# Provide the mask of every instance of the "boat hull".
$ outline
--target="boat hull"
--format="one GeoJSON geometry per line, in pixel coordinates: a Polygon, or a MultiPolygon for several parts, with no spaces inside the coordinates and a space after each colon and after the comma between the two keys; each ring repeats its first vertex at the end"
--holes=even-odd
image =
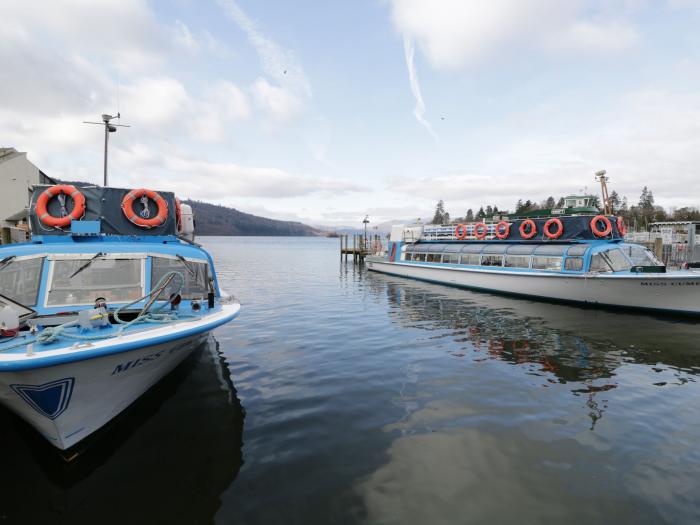
{"type": "Polygon", "coordinates": [[[64,450],[71,447],[105,425],[172,370],[206,339],[213,329],[238,317],[240,304],[225,305],[218,311],[197,320],[184,321],[108,339],[27,354],[23,353],[0,353],[0,402],[25,420],[57,448],[64,450]]]}
{"type": "Polygon", "coordinates": [[[393,263],[379,257],[367,257],[367,269],[388,274],[461,287],[549,300],[658,311],[691,315],[700,315],[700,274],[693,272],[666,274],[615,275],[611,274],[586,274],[580,275],[537,272],[516,272],[470,268],[446,267],[397,262],[393,263]]]}
{"type": "Polygon", "coordinates": [[[94,359],[50,367],[3,373],[0,377],[0,402],[24,419],[56,447],[63,450],[72,446],[99,429],[124,410],[153,385],[170,372],[207,338],[208,333],[201,333],[176,341],[147,346],[139,349],[94,359]]]}

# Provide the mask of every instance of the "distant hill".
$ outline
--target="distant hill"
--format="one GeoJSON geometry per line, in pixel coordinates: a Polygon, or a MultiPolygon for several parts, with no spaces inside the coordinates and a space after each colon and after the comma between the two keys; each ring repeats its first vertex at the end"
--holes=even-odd
{"type": "Polygon", "coordinates": [[[299,222],[274,220],[253,215],[223,206],[192,200],[184,200],[183,203],[190,205],[195,215],[197,235],[244,236],[313,236],[324,235],[320,231],[299,222]]]}

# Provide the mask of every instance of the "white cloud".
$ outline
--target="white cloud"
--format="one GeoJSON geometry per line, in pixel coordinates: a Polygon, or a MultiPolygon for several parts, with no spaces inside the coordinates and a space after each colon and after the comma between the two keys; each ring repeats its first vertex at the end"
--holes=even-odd
{"type": "Polygon", "coordinates": [[[263,33],[234,0],[219,0],[219,4],[229,18],[243,30],[257,53],[263,70],[277,85],[273,85],[265,79],[258,79],[253,88],[260,102],[274,116],[283,120],[289,119],[300,112],[304,104],[312,95],[311,87],[302,67],[293,52],[282,47],[263,33]]]}
{"type": "MultiPolygon", "coordinates": [[[[637,40],[637,32],[632,26],[620,20],[600,22],[590,15],[591,6],[582,0],[530,0],[526,1],[496,0],[481,2],[470,0],[391,0],[393,22],[400,32],[415,41],[434,67],[441,69],[459,69],[466,65],[478,62],[507,47],[537,47],[557,49],[561,46],[598,51],[621,51],[635,44],[637,40]]],[[[624,1],[618,0],[612,3],[626,12],[629,8],[624,1]]],[[[606,6],[606,15],[610,16],[610,7],[606,6]]]]}
{"type": "Polygon", "coordinates": [[[559,196],[578,191],[585,186],[591,191],[599,191],[592,174],[597,170],[606,169],[611,178],[610,187],[634,201],[645,184],[652,189],[658,203],[667,206],[700,206],[697,184],[700,171],[700,94],[662,89],[647,89],[622,94],[597,111],[570,121],[570,130],[564,134],[554,125],[537,128],[528,124],[547,121],[549,108],[534,108],[524,111],[517,123],[517,129],[530,128],[528,135],[512,135],[503,127],[501,142],[469,169],[456,169],[422,177],[404,177],[391,182],[391,189],[416,198],[434,201],[445,199],[448,209],[462,215],[466,208],[489,204],[511,209],[518,198],[541,200],[550,195],[559,196]]]}
{"type": "Polygon", "coordinates": [[[146,175],[151,186],[172,190],[185,197],[225,203],[233,198],[254,197],[273,199],[296,197],[318,194],[331,193],[335,195],[347,192],[364,191],[362,187],[347,180],[294,174],[277,168],[245,166],[229,162],[213,162],[180,156],[176,151],[156,152],[144,145],[128,149],[115,148],[115,158],[128,169],[123,176],[127,184],[141,183],[146,175]]]}
{"type": "Polygon", "coordinates": [[[263,78],[259,78],[252,86],[252,90],[257,102],[258,106],[275,119],[279,121],[286,121],[290,120],[302,112],[303,103],[294,95],[285,89],[271,85],[268,81],[263,78]]]}
{"type": "Polygon", "coordinates": [[[128,109],[128,116],[130,121],[143,124],[147,126],[158,126],[172,122],[179,117],[184,116],[190,101],[189,97],[185,88],[180,82],[170,77],[160,76],[142,78],[123,88],[122,106],[128,109]]]}

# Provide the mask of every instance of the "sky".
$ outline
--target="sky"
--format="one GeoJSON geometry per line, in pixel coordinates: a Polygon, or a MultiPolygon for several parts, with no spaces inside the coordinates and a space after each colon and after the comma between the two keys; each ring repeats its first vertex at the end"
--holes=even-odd
{"type": "Polygon", "coordinates": [[[58,0],[50,2],[0,0],[0,147],[17,147],[51,177],[101,183],[103,129],[82,123],[121,111],[121,123],[132,125],[110,135],[110,185],[175,191],[178,196],[214,202],[272,218],[297,220],[314,225],[357,226],[368,213],[372,222],[431,216],[439,198],[454,217],[488,203],[511,211],[519,198],[537,200],[597,189],[593,173],[606,168],[612,189],[636,202],[644,185],[653,190],[656,202],[668,208],[700,205],[700,0],[211,0],[58,0]]]}

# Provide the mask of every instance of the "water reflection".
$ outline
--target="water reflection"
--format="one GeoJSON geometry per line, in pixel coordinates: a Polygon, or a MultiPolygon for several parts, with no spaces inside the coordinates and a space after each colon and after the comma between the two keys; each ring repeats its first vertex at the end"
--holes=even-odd
{"type": "Polygon", "coordinates": [[[242,435],[244,414],[216,340],[211,339],[91,441],[78,458],[69,463],[21,420],[5,410],[0,412],[0,446],[2,450],[3,475],[0,484],[0,523],[173,523],[210,523],[220,505],[219,496],[237,475],[242,463],[242,435]]]}
{"type": "Polygon", "coordinates": [[[700,519],[700,509],[694,496],[700,485],[691,475],[699,463],[693,438],[700,430],[700,410],[688,400],[700,395],[695,378],[700,368],[700,352],[697,347],[700,325],[697,321],[630,314],[510,298],[370,273],[364,284],[375,301],[387,301],[392,322],[417,335],[411,363],[402,368],[406,377],[395,402],[405,408],[404,416],[383,428],[392,436],[385,463],[356,483],[356,490],[365,500],[368,522],[395,523],[571,522],[575,523],[616,521],[634,523],[688,522],[700,519]]]}

